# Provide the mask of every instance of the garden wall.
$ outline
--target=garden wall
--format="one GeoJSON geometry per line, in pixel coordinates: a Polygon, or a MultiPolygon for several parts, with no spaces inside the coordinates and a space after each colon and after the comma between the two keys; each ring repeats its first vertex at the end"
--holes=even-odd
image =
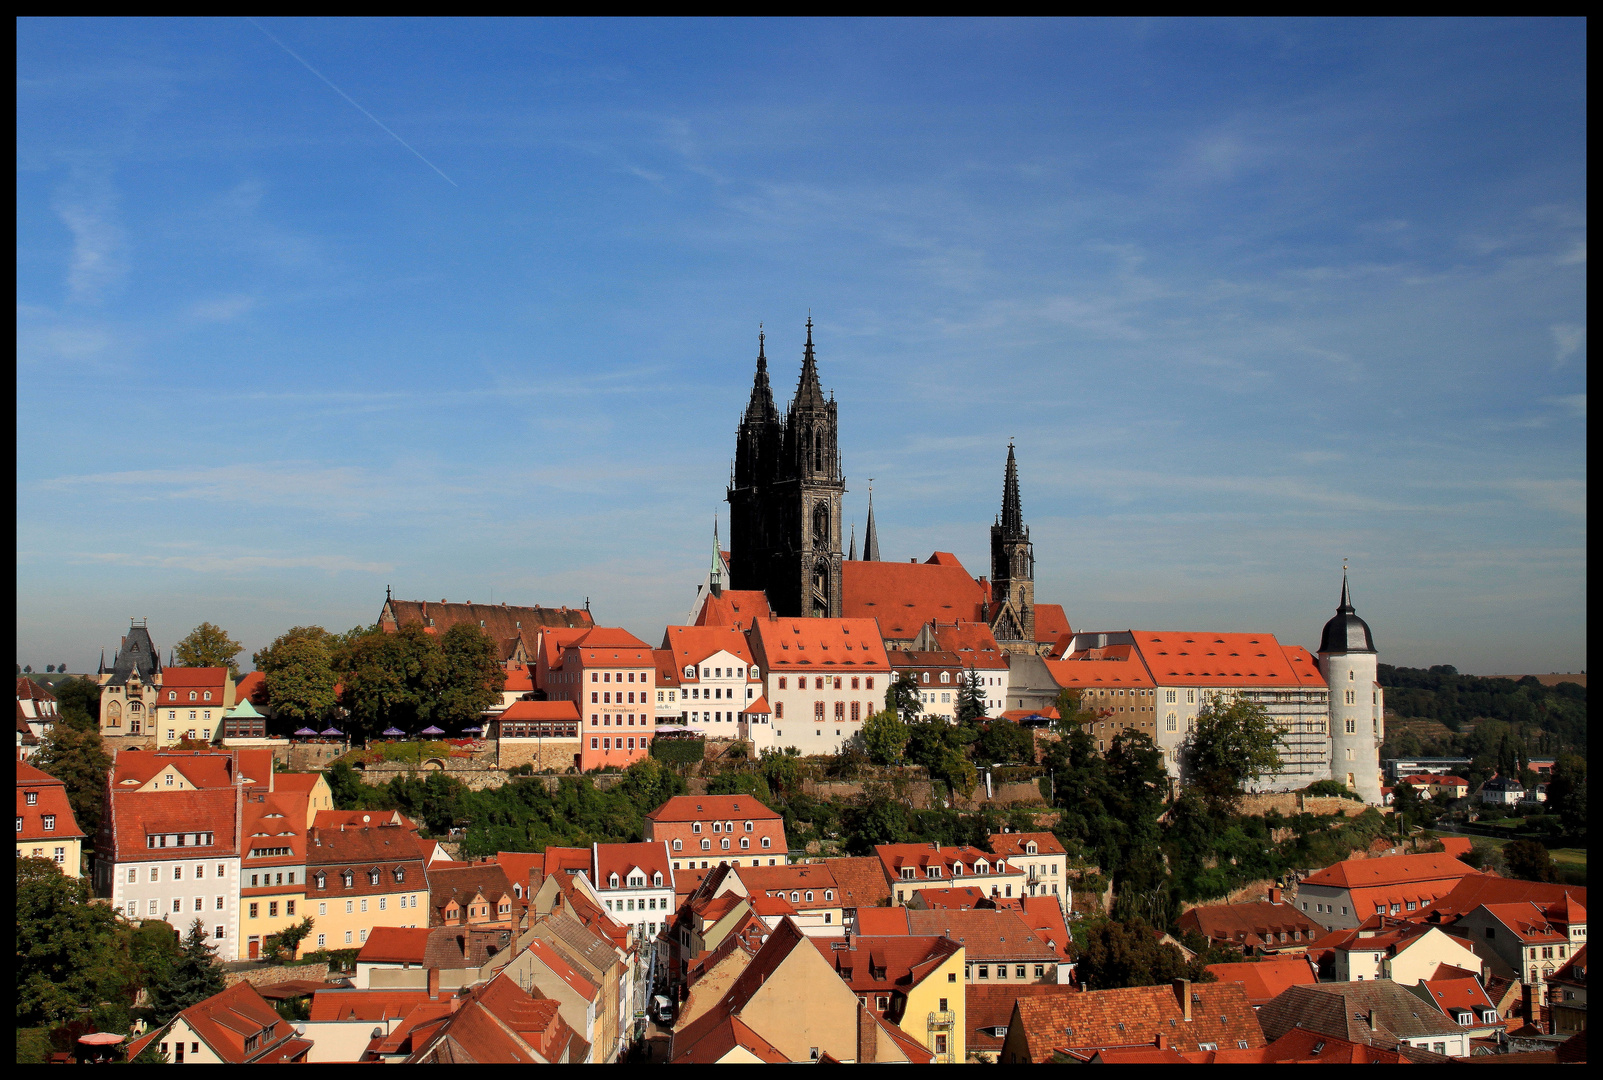
{"type": "Polygon", "coordinates": [[[258,988],[282,982],[295,981],[326,982],[329,969],[326,962],[291,966],[269,966],[240,971],[225,971],[224,976],[226,987],[242,982],[247,982],[258,988]]]}

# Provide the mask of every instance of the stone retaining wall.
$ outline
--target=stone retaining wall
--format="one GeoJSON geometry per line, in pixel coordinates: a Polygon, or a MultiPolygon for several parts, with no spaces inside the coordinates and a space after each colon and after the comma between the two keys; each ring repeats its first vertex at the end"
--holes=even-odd
{"type": "Polygon", "coordinates": [[[247,982],[258,988],[277,983],[291,981],[301,981],[322,982],[326,981],[329,969],[326,962],[293,966],[269,966],[240,971],[224,971],[225,984],[230,987],[241,982],[247,982]]]}
{"type": "MultiPolygon", "coordinates": [[[[1260,816],[1273,809],[1285,816],[1292,816],[1302,813],[1324,816],[1358,816],[1368,809],[1368,804],[1334,796],[1309,797],[1297,792],[1290,793],[1250,794],[1242,796],[1237,805],[1239,812],[1245,815],[1260,816]]],[[[1378,808],[1384,813],[1390,813],[1389,808],[1378,808]]]]}
{"type": "Polygon", "coordinates": [[[508,769],[526,764],[532,765],[537,772],[550,768],[561,772],[575,766],[581,751],[581,740],[575,739],[503,739],[498,741],[495,764],[502,769],[508,769]]]}

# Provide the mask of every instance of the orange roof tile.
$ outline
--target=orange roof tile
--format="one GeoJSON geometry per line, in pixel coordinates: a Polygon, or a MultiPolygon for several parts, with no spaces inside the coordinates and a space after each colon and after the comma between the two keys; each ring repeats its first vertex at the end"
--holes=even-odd
{"type": "Polygon", "coordinates": [[[755,620],[770,618],[771,612],[765,593],[759,590],[726,590],[719,596],[708,596],[696,618],[696,626],[749,628],[755,620]]]}
{"type": "Polygon", "coordinates": [[[542,939],[533,938],[526,949],[546,967],[560,978],[586,1001],[594,1001],[600,990],[564,959],[555,948],[542,939]]]}
{"type": "Polygon", "coordinates": [[[222,688],[229,675],[227,667],[166,667],[162,673],[162,702],[167,700],[166,692],[170,689],[189,689],[222,688]]]}
{"type": "Polygon", "coordinates": [[[527,667],[520,665],[514,665],[506,669],[505,682],[502,693],[526,693],[531,692],[535,689],[531,672],[527,667]]]}
{"type": "Polygon", "coordinates": [[[821,860],[829,869],[839,888],[843,907],[864,910],[889,902],[891,895],[890,886],[885,877],[882,863],[875,857],[841,857],[821,860]]]}
{"type": "Polygon", "coordinates": [[[1009,832],[989,834],[989,842],[993,852],[1006,858],[1026,855],[1026,844],[1033,842],[1036,846],[1036,855],[1067,854],[1059,839],[1052,832],[1009,832]]]}
{"type": "Polygon", "coordinates": [[[577,722],[580,718],[578,708],[572,700],[560,699],[543,701],[515,701],[499,714],[500,721],[568,721],[577,722]]]}
{"type": "Polygon", "coordinates": [[[267,704],[267,698],[264,673],[256,671],[243,674],[236,683],[235,690],[235,702],[251,701],[253,705],[262,706],[267,704]]]}
{"type": "Polygon", "coordinates": [[[596,889],[603,893],[615,887],[610,884],[613,874],[618,876],[620,890],[629,888],[627,881],[630,871],[638,868],[644,875],[649,887],[656,874],[661,874],[664,888],[672,888],[673,872],[666,841],[597,844],[594,850],[596,889]]]}
{"type": "Polygon", "coordinates": [[[1249,1002],[1256,1007],[1276,997],[1290,986],[1317,983],[1317,971],[1305,956],[1267,959],[1254,963],[1224,963],[1208,965],[1207,970],[1215,974],[1219,982],[1236,982],[1244,985],[1249,1002]]]}
{"type": "MultiPolygon", "coordinates": [[[[748,667],[754,663],[745,635],[735,625],[713,625],[708,626],[670,626],[665,629],[662,649],[673,653],[676,670],[691,667],[698,667],[704,661],[720,652],[728,652],[748,667]]],[[[685,681],[694,681],[695,676],[688,676],[685,681]]]]}
{"type": "Polygon", "coordinates": [[[236,791],[228,788],[186,791],[115,791],[111,793],[112,804],[106,819],[111,825],[114,862],[170,861],[181,850],[185,856],[211,857],[237,854],[235,831],[236,791]],[[185,834],[191,836],[196,833],[212,833],[213,844],[198,847],[191,845],[184,848],[147,848],[147,835],[185,834]]]}
{"type": "Polygon", "coordinates": [[[753,797],[737,795],[687,795],[672,797],[645,816],[657,823],[677,823],[717,819],[744,820],[778,819],[782,816],[765,806],[753,797]]]}
{"type": "Polygon", "coordinates": [[[424,958],[430,932],[428,927],[403,927],[375,926],[370,931],[368,939],[359,951],[357,957],[357,963],[422,963],[424,958]]]}
{"type": "Polygon", "coordinates": [[[1319,885],[1340,888],[1358,888],[1407,884],[1416,886],[1422,883],[1461,879],[1478,871],[1445,853],[1399,855],[1365,859],[1347,859],[1327,867],[1304,879],[1302,885],[1319,885]]]}
{"type": "Polygon", "coordinates": [[[842,562],[842,614],[849,619],[877,619],[885,637],[910,640],[928,622],[983,621],[984,593],[979,583],[950,553],[937,553],[924,563],[849,561],[842,562]]]}
{"type": "Polygon", "coordinates": [[[1058,686],[1066,689],[1103,686],[1124,687],[1151,687],[1157,684],[1140,659],[1129,647],[1110,647],[1103,649],[1082,651],[1061,660],[1042,660],[1058,686]],[[1121,650],[1124,655],[1092,655],[1114,653],[1121,650]]]}
{"type": "Polygon", "coordinates": [[[17,764],[17,807],[16,814],[19,824],[16,836],[17,841],[84,839],[86,834],[77,826],[64,783],[38,769],[19,760],[17,764]],[[54,817],[53,828],[46,831],[43,819],[47,815],[54,817]],[[31,805],[28,798],[30,793],[34,796],[31,805]]]}
{"type": "Polygon", "coordinates": [[[877,622],[871,619],[775,618],[759,621],[750,632],[750,640],[758,663],[768,670],[780,672],[801,670],[840,672],[844,669],[871,672],[889,672],[890,667],[877,622]]]}
{"type": "Polygon", "coordinates": [[[1064,608],[1057,604],[1037,604],[1035,608],[1035,639],[1038,643],[1055,641],[1066,634],[1072,634],[1072,629],[1064,608]]]}
{"type": "Polygon", "coordinates": [[[1300,647],[1281,645],[1272,634],[1256,633],[1176,631],[1131,631],[1144,662],[1159,685],[1325,687],[1312,655],[1300,647]]]}
{"type": "Polygon", "coordinates": [[[993,1029],[1007,1027],[1010,1022],[1015,1001],[1027,997],[1058,997],[1081,993],[1080,987],[1064,984],[986,985],[971,983],[964,986],[967,1029],[967,1046],[968,1050],[993,1051],[1000,1050],[1005,1037],[992,1034],[993,1029]]]}
{"type": "Polygon", "coordinates": [[[293,1025],[283,1020],[250,983],[242,981],[182,1011],[181,1016],[189,1026],[225,1063],[239,1064],[256,1059],[293,1034],[293,1025]],[[246,1051],[246,1038],[261,1036],[260,1032],[270,1028],[272,1033],[263,1040],[264,1046],[246,1051]]]}
{"type": "Polygon", "coordinates": [[[1233,1048],[1246,1041],[1248,1050],[1265,1046],[1265,1038],[1240,983],[1213,983],[1190,985],[1192,1023],[1185,1023],[1176,991],[1171,985],[1088,991],[1080,994],[1021,998],[1016,1002],[1015,1022],[1021,1026],[1030,1062],[1048,1064],[1056,1048],[1134,1047],[1155,1045],[1157,1035],[1167,1036],[1170,1050],[1196,1051],[1203,1042],[1233,1048]]]}

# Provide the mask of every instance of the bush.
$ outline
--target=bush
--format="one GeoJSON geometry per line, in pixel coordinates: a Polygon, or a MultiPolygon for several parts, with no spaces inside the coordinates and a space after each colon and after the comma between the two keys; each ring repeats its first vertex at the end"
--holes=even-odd
{"type": "Polygon", "coordinates": [[[651,741],[650,756],[666,764],[679,765],[691,765],[701,762],[705,755],[705,738],[682,739],[655,739],[651,741]]]}

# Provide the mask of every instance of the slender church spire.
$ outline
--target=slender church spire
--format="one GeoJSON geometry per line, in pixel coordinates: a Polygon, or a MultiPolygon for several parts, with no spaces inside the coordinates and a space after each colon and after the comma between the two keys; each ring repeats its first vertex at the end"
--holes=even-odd
{"type": "Polygon", "coordinates": [[[1340,601],[1337,610],[1339,614],[1355,614],[1355,607],[1351,604],[1348,580],[1348,568],[1344,560],[1343,575],[1343,581],[1340,601]]]}
{"type": "Polygon", "coordinates": [[[846,557],[848,561],[857,561],[855,534],[855,523],[853,523],[851,529],[851,536],[849,549],[846,557]]]}
{"type": "Polygon", "coordinates": [[[777,421],[778,416],[773,397],[768,374],[764,342],[765,336],[760,323],[759,338],[759,351],[753,385],[745,417],[748,423],[759,424],[777,421]]]}
{"type": "Polygon", "coordinates": [[[722,556],[719,538],[717,515],[715,513],[713,546],[710,570],[710,584],[709,591],[711,596],[716,597],[721,596],[722,586],[722,556]]]}
{"type": "Polygon", "coordinates": [[[872,479],[869,481],[869,498],[864,550],[864,561],[881,561],[880,553],[872,501],[872,479]]]}
{"type": "Polygon", "coordinates": [[[806,340],[804,348],[804,359],[795,399],[791,406],[792,413],[807,408],[824,408],[826,404],[817,370],[812,333],[813,324],[809,315],[806,325],[806,340]]]}
{"type": "Polygon", "coordinates": [[[1006,466],[1003,503],[999,522],[1005,535],[1014,536],[1022,534],[1024,529],[1014,444],[1010,441],[1006,466]]]}

